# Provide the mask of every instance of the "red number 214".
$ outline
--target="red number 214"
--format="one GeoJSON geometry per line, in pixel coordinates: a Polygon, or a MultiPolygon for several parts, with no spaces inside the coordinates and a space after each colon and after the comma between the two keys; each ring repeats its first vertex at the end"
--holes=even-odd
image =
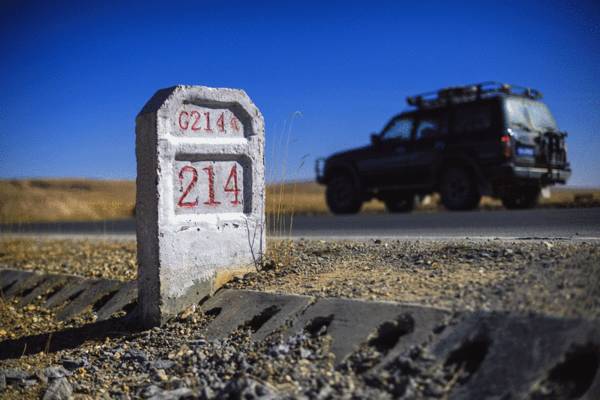
{"type": "MultiPolygon", "coordinates": [[[[198,206],[198,197],[193,201],[185,200],[197,183],[198,179],[198,171],[192,166],[187,165],[180,169],[179,176],[179,180],[183,188],[184,175],[191,174],[191,179],[189,183],[182,192],[182,194],[177,203],[179,207],[188,208],[193,208],[198,206]]],[[[230,171],[223,189],[224,192],[234,194],[234,199],[229,202],[233,205],[237,205],[241,204],[239,197],[240,190],[238,186],[237,165],[233,165],[230,171]]],[[[213,166],[210,165],[202,169],[207,174],[208,200],[202,203],[209,206],[217,206],[222,203],[216,200],[215,191],[215,174],[213,166]]]]}

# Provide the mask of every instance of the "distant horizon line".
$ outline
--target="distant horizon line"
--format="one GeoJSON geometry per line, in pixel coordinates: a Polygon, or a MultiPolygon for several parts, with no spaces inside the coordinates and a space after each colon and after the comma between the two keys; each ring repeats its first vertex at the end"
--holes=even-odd
{"type": "MultiPolygon", "coordinates": [[[[21,181],[94,181],[117,182],[135,182],[135,178],[101,178],[79,177],[16,177],[12,178],[6,177],[0,177],[0,182],[21,181]]],[[[596,190],[600,189],[600,184],[596,185],[572,185],[568,184],[566,185],[557,185],[551,186],[551,188],[560,189],[581,189],[596,190]]],[[[275,181],[266,181],[266,185],[311,183],[317,183],[316,180],[308,179],[289,179],[291,180],[275,181]]]]}

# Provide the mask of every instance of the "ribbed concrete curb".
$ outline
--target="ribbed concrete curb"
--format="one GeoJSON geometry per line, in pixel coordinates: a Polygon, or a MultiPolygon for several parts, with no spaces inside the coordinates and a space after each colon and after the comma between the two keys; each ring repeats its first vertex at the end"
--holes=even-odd
{"type": "MultiPolygon", "coordinates": [[[[440,366],[458,365],[466,371],[467,377],[452,393],[451,398],[531,398],[532,391],[542,383],[560,387],[574,399],[600,399],[600,321],[549,317],[540,315],[518,315],[502,312],[456,312],[428,307],[395,303],[277,294],[256,291],[222,290],[201,305],[201,309],[213,318],[206,329],[205,335],[212,340],[225,337],[238,328],[251,329],[253,340],[261,340],[271,334],[291,335],[302,332],[308,335],[325,334],[331,336],[331,348],[337,363],[343,362],[361,347],[372,346],[382,355],[377,364],[363,373],[376,375],[393,367],[394,361],[408,356],[415,347],[425,348],[440,366]]],[[[4,296],[20,298],[19,305],[26,305],[41,295],[47,307],[56,307],[60,319],[69,319],[92,307],[99,320],[104,320],[120,310],[135,316],[136,292],[135,282],[86,279],[67,275],[50,275],[14,270],[0,270],[0,287],[4,296]]]]}

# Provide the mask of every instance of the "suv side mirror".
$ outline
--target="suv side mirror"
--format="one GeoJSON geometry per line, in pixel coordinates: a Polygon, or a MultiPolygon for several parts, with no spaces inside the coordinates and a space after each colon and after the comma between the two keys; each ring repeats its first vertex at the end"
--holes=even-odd
{"type": "Polygon", "coordinates": [[[371,143],[375,146],[377,146],[381,144],[381,137],[380,135],[376,133],[372,133],[371,136],[371,143]]]}

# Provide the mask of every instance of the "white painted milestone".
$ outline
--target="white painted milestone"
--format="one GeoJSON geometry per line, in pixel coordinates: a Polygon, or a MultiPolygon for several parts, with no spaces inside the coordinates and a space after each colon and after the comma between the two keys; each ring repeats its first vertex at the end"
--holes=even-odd
{"type": "Polygon", "coordinates": [[[243,90],[210,88],[198,86],[177,86],[158,91],[146,104],[136,119],[137,190],[136,217],[138,248],[138,285],[141,316],[146,325],[160,324],[183,309],[207,296],[232,277],[252,269],[265,252],[264,197],[264,121],[259,111],[243,90]]]}

